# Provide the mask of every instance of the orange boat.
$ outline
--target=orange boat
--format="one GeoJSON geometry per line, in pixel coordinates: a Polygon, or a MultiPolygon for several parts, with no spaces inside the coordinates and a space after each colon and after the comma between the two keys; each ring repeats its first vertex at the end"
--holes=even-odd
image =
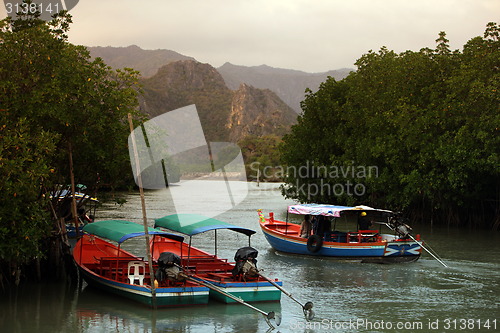
{"type": "MultiPolygon", "coordinates": [[[[86,234],[77,242],[73,250],[73,258],[83,277],[89,285],[133,300],[149,306],[166,307],[174,307],[207,304],[209,299],[209,289],[191,281],[179,281],[175,279],[166,279],[153,288],[151,284],[151,276],[148,263],[142,258],[121,249],[121,244],[128,239],[145,235],[144,227],[133,222],[118,220],[107,220],[88,224],[82,229],[86,234]],[[107,240],[117,242],[117,246],[107,240]]],[[[149,228],[148,233],[153,236],[166,239],[173,244],[181,244],[184,237],[149,228]]],[[[154,269],[159,268],[155,264],[154,269]]]]}
{"type": "MultiPolygon", "coordinates": [[[[250,238],[256,231],[241,227],[201,215],[193,214],[174,214],[155,220],[155,228],[163,228],[189,236],[189,244],[158,236],[153,237],[151,243],[151,253],[155,261],[161,262],[164,254],[166,261],[173,260],[171,254],[179,258],[179,264],[189,275],[216,286],[246,302],[269,301],[279,301],[281,297],[281,291],[275,285],[282,286],[282,282],[276,279],[271,281],[259,274],[256,264],[258,251],[250,246],[250,238]],[[219,230],[228,230],[248,235],[248,245],[239,249],[235,255],[235,262],[230,262],[226,259],[217,256],[217,238],[219,230]],[[192,236],[210,231],[214,231],[215,235],[215,252],[212,254],[192,246],[191,242],[192,236]]],[[[231,303],[236,301],[222,293],[210,290],[210,297],[225,303],[231,303]]]]}

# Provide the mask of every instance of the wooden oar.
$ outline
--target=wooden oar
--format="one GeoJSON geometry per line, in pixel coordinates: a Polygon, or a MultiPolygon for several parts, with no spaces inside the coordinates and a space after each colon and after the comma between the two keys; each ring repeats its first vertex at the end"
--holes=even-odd
{"type": "Polygon", "coordinates": [[[313,302],[307,301],[304,305],[299,301],[293,297],[291,293],[287,292],[286,290],[276,283],[270,279],[258,272],[259,276],[260,276],[270,283],[301,306],[303,310],[304,315],[307,321],[312,320],[315,316],[315,314],[313,310],[312,311],[313,306],[313,302]]]}
{"type": "MultiPolygon", "coordinates": [[[[244,301],[240,298],[229,293],[223,290],[217,286],[195,275],[190,275],[186,273],[178,273],[183,277],[192,282],[199,284],[217,292],[218,292],[227,297],[258,312],[262,314],[270,328],[275,329],[275,327],[271,324],[270,320],[273,319],[275,320],[277,326],[279,326],[281,322],[280,317],[276,315],[274,311],[268,313],[249,304],[244,301]]],[[[176,264],[176,266],[182,269],[183,268],[176,264]]]]}

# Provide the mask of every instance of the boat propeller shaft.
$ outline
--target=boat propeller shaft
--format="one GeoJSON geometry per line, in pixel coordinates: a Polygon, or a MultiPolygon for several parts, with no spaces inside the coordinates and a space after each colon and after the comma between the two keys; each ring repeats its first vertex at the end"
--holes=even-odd
{"type": "MultiPolygon", "coordinates": [[[[281,315],[277,314],[273,311],[268,313],[244,301],[240,298],[223,290],[219,287],[205,280],[200,277],[183,272],[182,274],[184,278],[190,281],[206,287],[219,293],[227,297],[260,313],[263,315],[267,323],[271,329],[276,329],[269,320],[273,319],[278,327],[281,323],[281,315]]],[[[180,265],[174,264],[179,268],[183,269],[180,265]]]]}
{"type": "Polygon", "coordinates": [[[303,304],[292,296],[292,294],[287,291],[276,283],[267,277],[263,275],[259,272],[258,274],[263,278],[274,286],[301,306],[303,310],[304,315],[307,321],[313,320],[315,316],[315,312],[312,309],[314,305],[312,304],[314,303],[309,301],[304,304],[303,304]]]}

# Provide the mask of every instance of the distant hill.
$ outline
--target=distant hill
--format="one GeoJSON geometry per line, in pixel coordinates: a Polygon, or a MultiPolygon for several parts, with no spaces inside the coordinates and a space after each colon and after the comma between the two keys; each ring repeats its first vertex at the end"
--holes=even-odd
{"type": "MultiPolygon", "coordinates": [[[[341,69],[320,73],[308,73],[295,70],[275,68],[264,65],[251,67],[241,66],[226,63],[217,69],[229,89],[237,91],[242,83],[257,88],[271,90],[296,112],[300,112],[300,102],[304,99],[306,87],[316,91],[319,87],[320,83],[325,81],[327,77],[331,76],[338,80],[344,78],[352,69],[341,69]]],[[[93,57],[101,57],[109,65],[114,68],[130,67],[140,71],[143,77],[151,77],[156,74],[159,68],[172,62],[183,60],[195,60],[194,58],[169,50],[145,50],[135,45],[125,47],[87,47],[93,57]]]]}
{"type": "Polygon", "coordinates": [[[275,68],[265,65],[251,67],[232,65],[234,64],[226,63],[217,69],[224,79],[229,88],[235,90],[243,83],[248,84],[257,88],[272,90],[286,103],[293,108],[296,112],[300,112],[300,102],[304,99],[306,87],[315,92],[324,81],[330,76],[338,80],[345,78],[352,70],[347,68],[320,73],[307,73],[302,71],[286,69],[275,68]]]}
{"type": "Polygon", "coordinates": [[[99,57],[103,59],[106,64],[116,69],[120,68],[129,67],[139,71],[143,77],[148,77],[153,76],[157,72],[159,68],[171,62],[182,60],[195,60],[194,58],[182,55],[174,51],[162,49],[152,50],[145,50],[135,45],[132,45],[127,47],[87,47],[92,57],[99,57]]]}
{"type": "Polygon", "coordinates": [[[289,130],[290,126],[296,122],[297,114],[273,92],[267,89],[259,89],[243,84],[235,91],[228,88],[219,72],[210,65],[197,62],[193,60],[183,60],[169,63],[158,70],[156,75],[141,80],[144,90],[144,95],[141,101],[141,108],[152,117],[177,108],[192,104],[196,104],[207,141],[226,141],[237,142],[249,135],[259,136],[272,134],[281,136],[289,130]]]}

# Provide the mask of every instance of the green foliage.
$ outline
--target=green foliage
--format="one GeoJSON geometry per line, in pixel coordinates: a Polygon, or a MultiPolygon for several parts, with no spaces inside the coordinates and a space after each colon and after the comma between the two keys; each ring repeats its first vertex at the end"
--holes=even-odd
{"type": "Polygon", "coordinates": [[[499,152],[500,96],[498,92],[500,85],[500,55],[499,26],[489,22],[484,36],[471,39],[464,47],[462,52],[449,50],[445,33],[440,32],[436,50],[423,49],[418,52],[408,51],[398,54],[385,48],[376,53],[371,51],[360,58],[356,63],[358,70],[339,82],[330,77],[316,92],[309,91],[302,103],[303,113],[289,135],[285,136],[281,151],[284,163],[295,168],[303,167],[348,170],[350,166],[357,171],[337,177],[326,177],[310,172],[304,177],[289,173],[284,190],[286,196],[302,201],[315,201],[345,204],[367,204],[404,210],[417,216],[427,212],[450,223],[493,224],[499,213],[499,152]],[[357,194],[330,190],[337,184],[360,184],[357,194]],[[357,172],[371,166],[375,167],[378,172],[370,175],[357,172]],[[307,191],[315,187],[324,189],[313,195],[307,191]]]}
{"type": "Polygon", "coordinates": [[[68,152],[72,152],[76,182],[93,186],[98,178],[104,183],[113,186],[132,180],[127,144],[128,129],[127,114],[131,113],[139,118],[137,109],[138,73],[128,69],[113,71],[99,59],[91,61],[89,53],[85,48],[68,43],[66,34],[72,19],[66,12],[62,12],[49,23],[30,15],[14,21],[9,18],[0,21],[0,167],[2,177],[0,181],[1,200],[0,213],[0,281],[2,276],[1,264],[6,262],[14,268],[40,255],[42,241],[52,229],[46,203],[43,194],[53,184],[70,184],[68,152]]]}
{"type": "Polygon", "coordinates": [[[283,174],[280,161],[280,157],[278,147],[281,142],[281,137],[274,135],[268,135],[266,136],[248,136],[238,142],[238,144],[241,149],[245,164],[247,179],[250,180],[257,180],[257,176],[259,176],[259,180],[266,182],[282,181],[283,174]]]}
{"type": "Polygon", "coordinates": [[[47,212],[41,204],[41,192],[43,180],[53,171],[47,163],[46,156],[52,154],[55,148],[54,142],[56,137],[45,131],[31,134],[26,118],[21,118],[15,123],[8,121],[8,113],[4,109],[0,114],[0,173],[2,177],[0,184],[0,240],[0,261],[11,261],[17,264],[24,264],[30,258],[41,255],[39,243],[48,233],[51,229],[51,225],[47,221],[47,212]]]}
{"type": "Polygon", "coordinates": [[[69,183],[68,156],[68,143],[72,145],[75,174],[77,182],[93,185],[99,176],[102,182],[113,186],[122,185],[125,178],[120,175],[130,174],[127,145],[128,127],[126,116],[130,112],[137,116],[138,73],[130,69],[113,71],[98,58],[92,61],[86,48],[68,43],[65,35],[72,17],[64,13],[49,23],[34,19],[12,21],[8,19],[2,21],[0,55],[0,82],[3,109],[10,110],[14,117],[24,117],[28,120],[33,131],[45,130],[58,135],[57,154],[54,158],[53,164],[57,166],[54,176],[58,183],[69,183]]]}

